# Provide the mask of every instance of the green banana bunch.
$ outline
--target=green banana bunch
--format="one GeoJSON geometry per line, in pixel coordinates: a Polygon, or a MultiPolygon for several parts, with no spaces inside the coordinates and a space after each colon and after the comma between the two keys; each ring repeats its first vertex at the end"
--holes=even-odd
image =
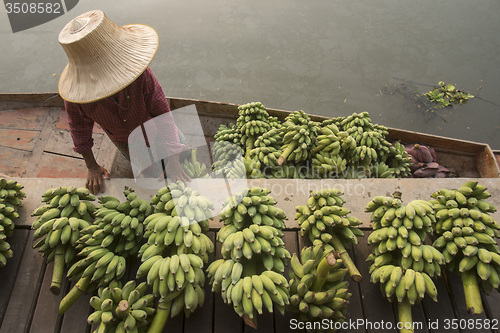
{"type": "Polygon", "coordinates": [[[295,111],[287,116],[281,128],[281,133],[283,137],[283,145],[281,149],[281,154],[278,160],[278,164],[281,165],[286,161],[294,163],[307,160],[310,156],[310,150],[320,129],[319,127],[319,123],[312,121],[308,115],[303,111],[295,111]]]}
{"type": "Polygon", "coordinates": [[[7,180],[3,178],[0,178],[0,203],[4,204],[6,207],[10,207],[16,209],[22,205],[22,201],[26,196],[23,190],[23,186],[16,181],[12,180],[7,180]]]}
{"type": "Polygon", "coordinates": [[[324,126],[333,125],[337,126],[340,130],[341,126],[342,121],[347,117],[341,116],[337,117],[334,117],[327,119],[322,122],[322,126],[324,126]]]}
{"type": "Polygon", "coordinates": [[[77,241],[76,248],[81,259],[73,264],[68,271],[67,277],[78,282],[61,301],[59,309],[60,314],[64,313],[84,291],[107,285],[113,280],[118,280],[122,278],[126,269],[126,259],[137,254],[142,245],[144,229],[143,220],[151,214],[153,209],[149,202],[140,198],[130,188],[125,188],[124,193],[126,200],[122,202],[118,199],[110,195],[101,196],[98,200],[100,204],[94,213],[96,218],[92,225],[87,226],[80,231],[80,237],[77,241]]]}
{"type": "Polygon", "coordinates": [[[189,177],[193,179],[198,178],[210,178],[210,177],[207,171],[206,166],[204,163],[200,163],[197,159],[196,154],[197,154],[197,150],[196,148],[191,150],[191,160],[185,159],[182,163],[182,165],[186,173],[189,177]]]}
{"type": "Polygon", "coordinates": [[[13,255],[10,245],[7,241],[7,238],[11,236],[15,227],[14,220],[20,216],[17,211],[18,207],[22,206],[22,200],[27,195],[22,191],[23,187],[22,185],[13,180],[7,180],[3,178],[0,178],[0,269],[6,265],[7,259],[10,259],[13,255]]]}
{"type": "Polygon", "coordinates": [[[495,207],[487,201],[490,196],[485,187],[481,185],[477,181],[471,180],[466,182],[456,190],[442,189],[432,194],[433,199],[431,202],[435,210],[436,222],[434,226],[435,231],[438,236],[433,245],[442,250],[446,263],[447,270],[460,274],[464,285],[467,307],[469,311],[477,314],[483,311],[479,288],[488,293],[495,289],[499,290],[500,284],[500,251],[495,239],[499,237],[500,225],[488,214],[496,211],[495,207]],[[472,287],[474,291],[468,292],[472,287]]]}
{"type": "Polygon", "coordinates": [[[225,141],[217,141],[212,147],[212,153],[214,162],[212,166],[214,177],[219,178],[243,178],[246,173],[244,164],[243,163],[242,150],[239,145],[225,141]]]}
{"type": "Polygon", "coordinates": [[[335,258],[332,252],[326,249],[325,245],[317,245],[312,247],[304,247],[301,251],[301,261],[295,253],[291,259],[291,269],[289,273],[290,297],[290,307],[300,314],[298,319],[304,322],[320,321],[324,319],[328,319],[337,322],[343,322],[346,317],[347,309],[351,295],[348,289],[348,283],[343,279],[348,270],[343,267],[342,259],[335,258]]]}
{"type": "Polygon", "coordinates": [[[400,321],[411,322],[411,306],[428,295],[437,303],[437,290],[431,278],[441,273],[440,265],[444,264],[444,257],[442,253],[432,246],[423,244],[428,233],[432,233],[432,225],[435,221],[433,208],[431,203],[423,200],[413,200],[404,207],[401,197],[401,193],[397,192],[392,197],[376,196],[367,205],[365,211],[371,212],[371,219],[373,223],[373,231],[368,238],[368,244],[373,245],[372,252],[367,259],[370,264],[371,283],[380,283],[381,292],[390,301],[397,301],[400,321]]]}
{"type": "MultiPolygon", "coordinates": [[[[393,173],[395,177],[404,177],[408,176],[412,174],[410,167],[412,163],[412,158],[408,154],[406,150],[404,145],[397,141],[393,143],[393,145],[389,146],[389,155],[386,161],[385,161],[390,168],[393,173]]],[[[386,178],[382,172],[381,174],[377,174],[377,178],[386,178]]]]}
{"type": "Polygon", "coordinates": [[[315,143],[311,152],[312,156],[312,166],[313,178],[332,178],[337,177],[345,171],[347,167],[347,160],[344,158],[349,150],[355,149],[356,143],[354,139],[345,132],[341,132],[335,124],[328,121],[323,121],[320,133],[316,138],[315,143]]]}
{"type": "Polygon", "coordinates": [[[283,210],[276,206],[276,200],[269,195],[271,191],[258,187],[252,187],[234,195],[226,200],[220,218],[224,225],[217,234],[217,240],[222,243],[221,250],[222,259],[212,262],[207,270],[213,292],[221,292],[223,299],[225,303],[232,304],[236,312],[251,326],[256,326],[256,313],[261,314],[264,306],[269,312],[273,312],[273,304],[279,311],[283,313],[289,297],[287,280],[283,276],[284,268],[290,256],[282,241],[285,216],[283,210]]]}
{"type": "Polygon", "coordinates": [[[208,261],[208,255],[214,251],[214,246],[211,240],[205,234],[209,228],[209,220],[212,216],[213,205],[209,200],[187,186],[182,182],[177,182],[160,189],[152,199],[152,203],[155,207],[155,212],[144,220],[145,228],[144,238],[148,241],[141,248],[139,253],[142,263],[137,272],[137,278],[147,276],[147,284],[152,287],[154,296],[160,297],[156,314],[149,332],[161,332],[169,316],[174,317],[183,312],[187,317],[203,304],[205,296],[204,288],[205,278],[203,267],[208,261]]]}
{"type": "Polygon", "coordinates": [[[271,129],[271,125],[269,122],[269,115],[264,105],[259,102],[253,102],[238,106],[239,116],[236,122],[236,126],[241,135],[240,142],[241,146],[245,152],[245,156],[248,156],[250,150],[254,149],[254,143],[257,138],[271,129]]]}
{"type": "Polygon", "coordinates": [[[90,304],[95,311],[89,315],[87,322],[91,325],[99,325],[93,333],[112,332],[145,332],[155,311],[154,307],[154,296],[150,294],[146,294],[147,286],[145,282],[136,285],[136,281],[128,281],[124,286],[119,282],[111,281],[108,286],[99,288],[97,296],[93,296],[90,300],[90,304]]]}
{"type": "Polygon", "coordinates": [[[324,244],[326,250],[334,250],[338,251],[353,280],[358,282],[362,279],[361,275],[346,250],[350,243],[357,244],[357,237],[362,237],[364,234],[358,227],[362,222],[358,219],[347,215],[351,212],[343,206],[342,191],[338,189],[332,188],[312,191],[306,206],[297,206],[295,218],[298,222],[301,228],[301,235],[308,238],[314,244],[324,244]]]}
{"type": "Polygon", "coordinates": [[[234,123],[231,123],[228,125],[221,124],[218,129],[214,136],[214,138],[217,142],[224,141],[225,141],[239,145],[241,139],[241,135],[238,130],[234,123]]]}
{"type": "Polygon", "coordinates": [[[47,190],[42,196],[42,202],[47,203],[39,207],[32,212],[32,216],[37,216],[31,228],[35,231],[33,235],[33,248],[38,248],[41,253],[46,256],[48,262],[54,261],[54,266],[52,279],[52,283],[50,289],[54,294],[59,294],[65,266],[68,267],[74,264],[77,253],[76,247],[80,234],[81,230],[89,226],[92,222],[95,206],[92,202],[95,198],[88,189],[72,187],[60,187],[47,190]]]}
{"type": "MultiPolygon", "coordinates": [[[[369,173],[370,177],[375,178],[395,178],[395,168],[392,168],[388,166],[385,162],[378,162],[371,165],[370,165],[369,169],[369,173]]],[[[401,173],[401,171],[398,172],[401,173]]]]}
{"type": "Polygon", "coordinates": [[[176,183],[172,183],[158,191],[152,200],[152,204],[155,205],[155,212],[146,218],[144,222],[145,228],[144,237],[148,241],[139,249],[139,256],[143,262],[154,256],[160,255],[164,257],[176,254],[185,254],[192,253],[202,258],[204,262],[208,262],[208,255],[213,252],[214,246],[210,239],[205,234],[209,228],[209,220],[212,216],[213,205],[209,200],[180,181],[176,183]]]}
{"type": "Polygon", "coordinates": [[[246,267],[252,263],[244,263],[230,259],[220,259],[215,261],[207,268],[208,276],[212,285],[212,292],[221,292],[224,302],[228,304],[232,304],[235,311],[239,316],[244,318],[246,323],[255,328],[257,320],[257,314],[262,314],[265,308],[270,314],[276,309],[284,315],[285,306],[289,305],[289,284],[285,277],[281,274],[271,270],[265,270],[259,273],[253,267],[246,267]]]}
{"type": "Polygon", "coordinates": [[[388,144],[384,137],[379,132],[375,131],[368,112],[363,112],[359,114],[354,113],[344,119],[341,123],[342,129],[355,139],[356,147],[351,151],[349,155],[351,162],[367,166],[376,161],[385,160],[378,155],[388,154],[389,152],[388,144]]]}
{"type": "Polygon", "coordinates": [[[280,130],[276,128],[272,128],[271,130],[258,137],[254,145],[256,146],[249,153],[249,158],[260,162],[263,167],[264,171],[270,170],[278,166],[278,159],[280,155],[280,150],[282,139],[281,140],[280,130]]]}

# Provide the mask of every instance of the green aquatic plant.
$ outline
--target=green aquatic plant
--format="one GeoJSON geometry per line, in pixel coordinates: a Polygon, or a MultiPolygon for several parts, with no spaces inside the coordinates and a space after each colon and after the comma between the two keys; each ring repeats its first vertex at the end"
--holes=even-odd
{"type": "Polygon", "coordinates": [[[425,96],[429,98],[429,100],[440,105],[440,107],[445,107],[450,106],[453,104],[462,104],[466,102],[471,98],[475,98],[473,95],[456,89],[456,87],[451,84],[445,84],[442,80],[438,84],[439,86],[428,92],[423,94],[425,96]]]}

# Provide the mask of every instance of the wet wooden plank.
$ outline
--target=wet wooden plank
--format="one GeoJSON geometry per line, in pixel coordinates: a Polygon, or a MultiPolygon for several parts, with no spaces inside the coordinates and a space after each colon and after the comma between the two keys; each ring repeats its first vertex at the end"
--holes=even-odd
{"type": "MultiPolygon", "coordinates": [[[[44,276],[35,309],[33,314],[33,318],[29,333],[35,333],[58,332],[60,327],[62,318],[58,313],[59,304],[64,295],[61,292],[59,295],[55,295],[50,291],[50,287],[52,279],[52,274],[54,263],[50,262],[46,267],[44,276]]],[[[61,290],[65,290],[67,287],[67,280],[64,278],[61,290]]]]}
{"type": "Polygon", "coordinates": [[[36,303],[41,283],[45,269],[44,261],[42,257],[39,253],[32,249],[31,243],[31,239],[33,232],[30,231],[23,255],[21,263],[12,292],[7,310],[4,315],[4,319],[0,328],[0,332],[24,332],[28,330],[36,303]]]}
{"type": "MultiPolygon", "coordinates": [[[[359,283],[353,281],[347,274],[345,278],[348,281],[349,285],[348,287],[351,294],[351,298],[349,302],[348,309],[346,316],[346,321],[355,321],[359,319],[364,317],[362,302],[362,297],[359,283]]],[[[354,253],[357,248],[357,245],[353,245],[349,247],[348,246],[347,250],[350,256],[358,269],[361,266],[366,265],[366,261],[358,262],[354,253]]],[[[357,331],[361,333],[366,331],[365,326],[359,327],[357,331]]],[[[339,332],[347,332],[350,330],[339,330],[339,332]]],[[[363,279],[367,279],[367,276],[363,276],[363,279]]],[[[364,230],[365,234],[370,231],[364,230]]]]}
{"type": "MultiPolygon", "coordinates": [[[[70,332],[80,332],[84,333],[90,331],[90,326],[87,322],[88,315],[93,312],[93,308],[90,307],[89,301],[92,295],[92,292],[87,292],[79,297],[75,303],[65,312],[62,318],[62,322],[60,331],[61,333],[70,332]]],[[[66,294],[70,289],[76,283],[67,283],[66,294]]]]}
{"type": "Polygon", "coordinates": [[[25,173],[27,161],[30,156],[30,152],[12,148],[0,146],[0,167],[1,173],[10,177],[21,177],[25,173]]]}
{"type": "Polygon", "coordinates": [[[86,178],[88,171],[86,167],[83,159],[79,159],[72,157],[61,156],[43,152],[38,165],[37,173],[36,177],[41,178],[86,178]]]}
{"type": "Polygon", "coordinates": [[[27,130],[5,129],[0,128],[0,146],[3,146],[20,150],[31,151],[34,149],[36,141],[37,136],[39,135],[40,131],[27,130]]]}
{"type": "Polygon", "coordinates": [[[29,109],[20,109],[12,110],[0,111],[0,128],[22,129],[31,130],[40,130],[43,126],[46,117],[50,110],[49,108],[33,108],[29,109]]]}
{"type": "MultiPolygon", "coordinates": [[[[432,322],[431,331],[436,331],[436,329],[432,329],[436,324],[442,328],[445,320],[451,320],[456,318],[452,303],[444,280],[443,276],[433,279],[435,284],[438,291],[438,302],[435,302],[427,296],[426,296],[422,302],[423,307],[425,312],[427,321],[432,322]]],[[[455,330],[450,328],[447,332],[454,333],[458,333],[459,329],[455,330]]]]}
{"type": "MultiPolygon", "coordinates": [[[[394,328],[396,325],[396,319],[394,315],[392,307],[388,300],[384,297],[382,295],[378,284],[373,284],[370,282],[369,267],[365,260],[371,252],[371,247],[367,245],[367,238],[371,231],[365,230],[365,236],[358,238],[359,243],[356,248],[355,255],[355,260],[359,264],[358,268],[361,274],[364,278],[360,284],[360,288],[362,296],[363,312],[365,314],[364,319],[373,323],[380,323],[381,321],[393,323],[394,328]]],[[[366,326],[366,332],[378,332],[372,327],[366,326]]],[[[385,332],[392,332],[397,333],[396,328],[391,330],[385,330],[385,332]]]]}
{"type": "MultiPolygon", "coordinates": [[[[243,321],[234,310],[232,305],[225,304],[222,298],[220,293],[215,293],[213,297],[214,297],[214,321],[213,326],[214,332],[221,333],[237,333],[242,332],[243,328],[243,321]]],[[[216,259],[222,258],[221,254],[221,243],[216,241],[216,259]]]]}
{"type": "Polygon", "coordinates": [[[5,267],[0,270],[0,312],[0,327],[1,325],[7,310],[11,295],[18,275],[22,260],[23,255],[29,235],[29,230],[15,229],[13,232],[12,236],[7,239],[13,252],[13,256],[11,259],[7,259],[7,263],[5,267]]]}
{"type": "MultiPolygon", "coordinates": [[[[485,313],[477,315],[472,315],[467,312],[465,301],[465,297],[462,282],[458,275],[448,272],[447,273],[448,286],[451,297],[451,302],[457,318],[460,322],[461,319],[469,320],[470,319],[478,319],[483,320],[487,318],[485,313]]],[[[465,328],[459,330],[463,333],[487,333],[492,332],[491,329],[471,329],[465,328]]]]}
{"type": "MultiPolygon", "coordinates": [[[[297,314],[291,311],[286,311],[284,317],[278,310],[274,314],[274,318],[275,324],[274,331],[277,332],[289,333],[290,332],[303,332],[303,330],[292,330],[290,326],[290,322],[298,317],[297,314]]],[[[282,232],[284,233],[283,240],[285,244],[286,249],[290,252],[291,255],[296,254],[300,257],[300,251],[298,238],[298,234],[296,230],[286,230],[282,232]]],[[[288,264],[285,268],[284,276],[289,280],[290,263],[288,260],[288,264]]]]}
{"type": "MultiPolygon", "coordinates": [[[[197,309],[190,317],[185,319],[184,324],[184,332],[208,333],[212,332],[213,323],[214,303],[214,293],[211,292],[211,288],[208,277],[205,281],[204,289],[205,291],[205,298],[204,302],[203,307],[197,309]]],[[[209,231],[207,235],[215,245],[215,231],[209,231]]],[[[209,254],[209,260],[207,264],[205,264],[204,269],[213,261],[215,257],[215,253],[209,254]]]]}
{"type": "Polygon", "coordinates": [[[51,133],[55,125],[57,120],[58,112],[53,112],[54,109],[49,109],[45,115],[42,125],[40,129],[41,130],[34,148],[31,155],[27,161],[26,171],[25,172],[24,177],[36,177],[39,172],[39,164],[41,160],[44,150],[45,145],[47,144],[51,133]]]}

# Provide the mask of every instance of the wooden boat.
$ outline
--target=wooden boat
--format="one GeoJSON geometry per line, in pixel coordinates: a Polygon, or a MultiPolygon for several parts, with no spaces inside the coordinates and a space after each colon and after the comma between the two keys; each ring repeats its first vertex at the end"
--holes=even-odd
{"type": "MultiPolygon", "coordinates": [[[[21,177],[71,178],[75,176],[85,177],[85,169],[80,157],[72,153],[69,134],[64,124],[62,101],[56,93],[46,94],[0,94],[0,172],[16,173],[24,170],[21,177]],[[1,163],[5,160],[14,166],[6,170],[1,163]]],[[[0,296],[0,332],[90,332],[91,328],[85,319],[90,311],[89,300],[91,294],[84,294],[64,316],[58,316],[58,305],[64,293],[57,296],[52,295],[49,290],[51,280],[52,264],[47,264],[40,254],[32,249],[33,230],[21,220],[10,239],[15,255],[0,272],[0,296]]],[[[464,177],[498,178],[498,166],[489,145],[389,128],[389,138],[407,143],[418,142],[436,147],[441,163],[456,170],[464,177]]],[[[427,299],[413,307],[414,321],[423,324],[422,331],[430,331],[425,324],[440,324],[448,322],[498,322],[499,293],[484,296],[485,313],[475,317],[466,313],[463,301],[464,296],[460,278],[450,274],[446,279],[438,279],[439,304],[427,299]]],[[[350,281],[352,295],[346,322],[356,322],[363,319],[372,324],[385,323],[395,324],[394,307],[381,295],[378,285],[370,283],[366,258],[371,251],[366,241],[371,229],[364,227],[365,237],[360,239],[358,247],[349,249],[365,279],[358,285],[350,281]]],[[[204,308],[196,312],[190,317],[178,316],[168,321],[168,332],[190,333],[197,332],[222,332],[241,333],[250,331],[230,307],[225,305],[219,295],[207,291],[204,308]]],[[[172,110],[195,103],[207,140],[213,140],[213,136],[220,124],[235,122],[237,115],[237,105],[186,99],[171,98],[170,103],[172,110]]],[[[259,318],[259,332],[271,332],[288,333],[306,331],[293,329],[290,324],[296,316],[288,311],[284,316],[265,313],[259,318]]],[[[94,134],[99,151],[97,159],[110,160],[110,154],[114,154],[113,162],[116,169],[120,157],[113,145],[105,142],[105,133],[94,134]]],[[[296,227],[284,231],[284,240],[289,253],[298,253],[305,244],[296,227]]],[[[48,179],[30,179],[32,186],[44,182],[42,188],[33,186],[28,199],[39,204],[39,194],[33,188],[40,190],[47,188],[48,179]]],[[[269,109],[269,113],[282,119],[289,115],[288,111],[269,109]]],[[[402,180],[376,180],[396,186],[401,186],[402,180]]],[[[215,242],[216,228],[209,230],[209,237],[215,242]]],[[[65,180],[75,186],[82,183],[81,179],[65,180]]],[[[67,292],[71,283],[65,279],[62,289],[67,292]]],[[[362,324],[358,330],[364,332],[372,331],[362,324]]],[[[435,180],[418,181],[420,187],[435,180]]],[[[126,279],[134,279],[136,274],[132,270],[126,279]]],[[[32,211],[26,203],[24,215],[32,211]]],[[[324,120],[322,116],[310,116],[315,120],[324,120]]],[[[498,179],[489,179],[484,182],[498,182],[498,179]]],[[[461,183],[459,179],[445,181],[461,183]]],[[[393,328],[384,331],[398,332],[393,328]]],[[[361,198],[365,204],[367,198],[361,198]]],[[[53,179],[55,185],[59,180],[53,179]]]]}
{"type": "MultiPolygon", "coordinates": [[[[399,140],[403,143],[419,143],[434,147],[438,154],[438,162],[452,170],[460,177],[489,178],[499,178],[500,151],[493,152],[488,144],[474,142],[439,136],[393,128],[389,128],[388,140],[399,140]]],[[[213,137],[220,124],[234,123],[238,115],[237,105],[233,104],[180,98],[170,98],[169,101],[172,109],[180,108],[195,103],[207,141],[213,141],[213,137]]],[[[49,108],[53,111],[60,111],[63,106],[63,101],[57,93],[38,93],[36,94],[0,94],[0,110],[49,108]]],[[[291,111],[275,109],[267,109],[270,114],[283,120],[291,111]]],[[[63,152],[53,152],[61,156],[70,155],[77,158],[66,146],[63,152]]],[[[323,116],[311,115],[312,120],[321,121],[328,118],[323,116]]],[[[109,152],[114,148],[111,144],[104,155],[109,157],[109,152]]],[[[120,159],[118,155],[113,162],[120,164],[120,159]]],[[[72,142],[66,142],[69,147],[72,142]]]]}

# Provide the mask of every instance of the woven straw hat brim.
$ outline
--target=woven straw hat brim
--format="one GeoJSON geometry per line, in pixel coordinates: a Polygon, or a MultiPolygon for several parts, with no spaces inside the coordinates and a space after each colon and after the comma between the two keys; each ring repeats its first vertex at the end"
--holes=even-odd
{"type": "Polygon", "coordinates": [[[122,26],[117,26],[101,11],[91,11],[79,16],[65,26],[59,36],[59,42],[68,56],[68,64],[61,74],[58,87],[60,96],[69,102],[80,103],[91,103],[113,95],[129,85],[145,71],[154,57],[158,48],[158,36],[155,30],[148,26],[140,24],[133,24],[122,26]]]}

